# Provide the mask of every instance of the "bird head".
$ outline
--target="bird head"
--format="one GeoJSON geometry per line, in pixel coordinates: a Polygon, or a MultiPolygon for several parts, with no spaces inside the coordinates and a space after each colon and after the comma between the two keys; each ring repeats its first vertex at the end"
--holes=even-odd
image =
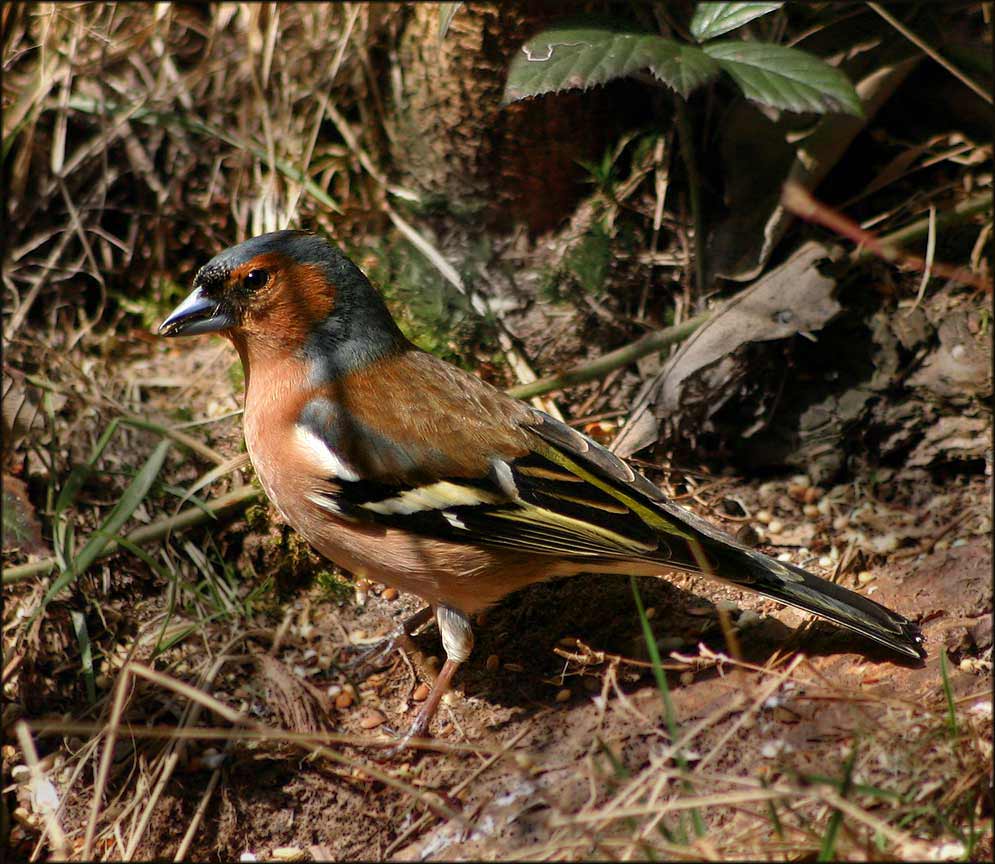
{"type": "Polygon", "coordinates": [[[259,356],[294,355],[316,362],[328,377],[370,361],[406,343],[378,293],[354,264],[324,238],[300,231],[280,231],[261,235],[220,252],[197,272],[190,295],[160,324],[158,334],[169,337],[218,332],[231,338],[245,362],[259,356]]]}

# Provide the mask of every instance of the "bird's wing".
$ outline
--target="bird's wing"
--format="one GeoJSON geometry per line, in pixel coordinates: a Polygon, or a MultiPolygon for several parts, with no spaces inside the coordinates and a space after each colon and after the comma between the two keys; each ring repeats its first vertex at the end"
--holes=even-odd
{"type": "Polygon", "coordinates": [[[667,520],[653,503],[660,491],[599,445],[556,420],[500,393],[468,374],[419,351],[404,360],[327,387],[304,407],[297,424],[313,445],[325,448],[327,458],[315,459],[315,465],[341,466],[311,498],[340,517],[379,523],[435,538],[566,558],[591,559],[645,559],[699,569],[686,548],[675,550],[667,520]]]}

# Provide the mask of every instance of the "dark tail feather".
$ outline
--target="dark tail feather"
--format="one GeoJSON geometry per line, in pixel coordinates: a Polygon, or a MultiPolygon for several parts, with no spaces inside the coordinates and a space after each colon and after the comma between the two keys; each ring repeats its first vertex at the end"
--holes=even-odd
{"type": "Polygon", "coordinates": [[[813,613],[859,633],[904,655],[919,659],[925,658],[924,639],[918,626],[904,617],[861,595],[812,574],[790,563],[777,561],[756,551],[729,547],[719,550],[712,546],[708,550],[713,553],[719,552],[720,564],[716,575],[778,601],[813,613]]]}

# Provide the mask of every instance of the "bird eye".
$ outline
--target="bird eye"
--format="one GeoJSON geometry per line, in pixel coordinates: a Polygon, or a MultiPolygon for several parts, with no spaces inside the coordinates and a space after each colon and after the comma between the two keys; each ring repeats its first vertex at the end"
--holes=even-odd
{"type": "Polygon", "coordinates": [[[264,269],[252,269],[244,278],[244,285],[247,289],[255,291],[265,285],[270,275],[264,269]]]}

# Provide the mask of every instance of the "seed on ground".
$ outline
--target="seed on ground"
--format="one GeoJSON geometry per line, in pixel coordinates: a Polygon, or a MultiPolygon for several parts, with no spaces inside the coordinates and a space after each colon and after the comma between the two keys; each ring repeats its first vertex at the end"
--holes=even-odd
{"type": "Polygon", "coordinates": [[[655,616],[657,611],[655,607],[650,607],[645,610],[645,615],[647,620],[651,619],[655,616]]]}
{"type": "Polygon", "coordinates": [[[354,699],[353,694],[346,690],[342,690],[335,698],[335,706],[339,709],[348,709],[353,703],[354,699]]]}
{"type": "Polygon", "coordinates": [[[687,670],[682,672],[680,676],[680,681],[682,685],[687,686],[691,685],[694,681],[694,674],[692,670],[687,670]]]}
{"type": "Polygon", "coordinates": [[[520,672],[524,671],[524,667],[520,664],[511,662],[504,664],[503,669],[513,672],[520,672]]]}
{"type": "Polygon", "coordinates": [[[857,577],[859,584],[866,584],[874,580],[875,576],[872,572],[865,570],[859,572],[857,577]]]}
{"type": "Polygon", "coordinates": [[[386,718],[379,711],[370,711],[360,720],[360,726],[365,730],[371,730],[383,724],[386,718]]]}
{"type": "Polygon", "coordinates": [[[816,518],[820,515],[819,510],[817,506],[813,504],[806,504],[803,508],[803,514],[808,518],[812,519],[816,518]]]}
{"type": "Polygon", "coordinates": [[[784,529],[784,525],[782,521],[778,519],[772,519],[768,525],[768,529],[771,534],[777,534],[781,533],[784,529]]]}
{"type": "Polygon", "coordinates": [[[388,587],[383,591],[381,595],[384,600],[391,601],[396,600],[399,595],[399,593],[396,588],[388,587]]]}
{"type": "Polygon", "coordinates": [[[772,521],[773,517],[771,513],[767,510],[759,510],[755,515],[755,520],[763,524],[768,524],[772,521]]]}
{"type": "Polygon", "coordinates": [[[500,667],[500,657],[496,654],[492,654],[487,657],[485,665],[487,670],[492,672],[497,671],[500,667]]]}
{"type": "Polygon", "coordinates": [[[572,696],[572,692],[570,688],[563,688],[557,693],[555,698],[558,703],[564,703],[570,700],[572,696]]]}
{"type": "Polygon", "coordinates": [[[805,494],[804,499],[806,504],[814,504],[821,499],[824,493],[822,489],[815,486],[811,486],[805,490],[805,494]]]}
{"type": "Polygon", "coordinates": [[[418,702],[422,702],[426,700],[430,692],[430,687],[425,683],[420,683],[415,689],[412,694],[413,701],[418,702]]]}

